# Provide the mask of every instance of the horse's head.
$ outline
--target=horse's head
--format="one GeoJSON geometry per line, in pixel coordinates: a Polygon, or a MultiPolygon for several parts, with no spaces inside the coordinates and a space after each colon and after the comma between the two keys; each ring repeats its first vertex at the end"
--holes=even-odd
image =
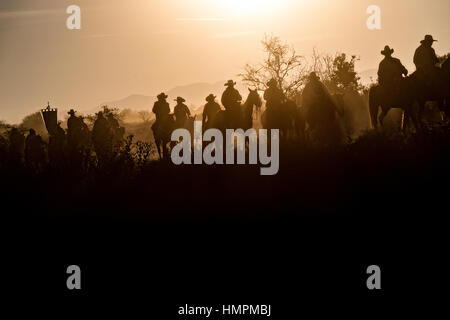
{"type": "Polygon", "coordinates": [[[450,57],[446,59],[442,64],[441,68],[444,73],[448,76],[450,75],[450,57]]]}
{"type": "Polygon", "coordinates": [[[259,94],[258,93],[257,89],[251,90],[253,89],[248,88],[249,92],[249,94],[247,100],[250,106],[256,106],[257,108],[261,108],[262,104],[262,100],[259,94]]]}
{"type": "Polygon", "coordinates": [[[172,123],[176,122],[175,121],[175,117],[174,113],[170,113],[167,118],[167,122],[172,123]]]}

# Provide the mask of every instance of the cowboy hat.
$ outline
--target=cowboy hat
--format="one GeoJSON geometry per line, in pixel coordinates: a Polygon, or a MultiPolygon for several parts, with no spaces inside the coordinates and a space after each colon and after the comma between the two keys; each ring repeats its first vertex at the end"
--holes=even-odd
{"type": "Polygon", "coordinates": [[[73,109],[69,109],[71,110],[67,113],[70,115],[75,115],[76,111],[73,109]]]}
{"type": "Polygon", "coordinates": [[[223,85],[226,86],[232,86],[237,85],[235,84],[237,83],[232,80],[228,80],[228,82],[223,85]]]}
{"type": "Polygon", "coordinates": [[[215,95],[211,94],[207,96],[205,100],[209,102],[210,101],[214,101],[216,97],[215,95]]]}
{"type": "Polygon", "coordinates": [[[316,72],[311,72],[308,77],[308,79],[313,80],[311,79],[319,80],[321,79],[317,76],[316,72]]]}
{"type": "Polygon", "coordinates": [[[433,35],[425,35],[424,40],[421,40],[420,43],[424,43],[426,42],[431,43],[436,41],[438,40],[434,40],[432,36],[433,35]]]}
{"type": "Polygon", "coordinates": [[[185,99],[181,97],[176,97],[178,98],[174,99],[174,101],[181,102],[185,102],[186,100],[185,99]]]}
{"type": "Polygon", "coordinates": [[[394,51],[394,49],[392,49],[387,45],[383,48],[385,49],[380,52],[383,55],[391,55],[394,51]]]}
{"type": "Polygon", "coordinates": [[[169,96],[164,93],[160,93],[157,97],[158,99],[163,98],[169,98],[167,97],[169,96]]]}
{"type": "Polygon", "coordinates": [[[267,86],[276,85],[278,85],[277,81],[273,78],[267,82],[267,86]]]}

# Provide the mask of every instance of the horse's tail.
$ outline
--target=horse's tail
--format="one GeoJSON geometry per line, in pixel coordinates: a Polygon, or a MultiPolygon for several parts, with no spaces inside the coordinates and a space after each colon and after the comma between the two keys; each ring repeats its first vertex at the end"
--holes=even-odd
{"type": "Polygon", "coordinates": [[[372,86],[369,90],[369,112],[372,125],[373,128],[376,128],[378,125],[378,120],[379,102],[378,91],[379,87],[377,86],[372,86]]]}

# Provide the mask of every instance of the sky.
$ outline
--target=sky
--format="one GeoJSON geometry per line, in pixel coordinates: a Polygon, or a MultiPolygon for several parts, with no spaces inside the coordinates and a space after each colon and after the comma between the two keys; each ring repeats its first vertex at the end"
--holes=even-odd
{"type": "Polygon", "coordinates": [[[382,57],[379,53],[386,44],[395,49],[395,54],[410,70],[414,70],[412,62],[414,51],[425,34],[432,34],[438,41],[434,46],[438,54],[450,53],[450,20],[447,16],[450,8],[450,0],[369,0],[108,0],[0,0],[0,119],[10,122],[18,122],[27,114],[37,111],[49,101],[53,107],[91,109],[103,102],[120,99],[132,94],[154,95],[177,86],[200,82],[212,82],[236,77],[246,63],[254,63],[262,60],[261,40],[266,33],[275,35],[293,45],[299,54],[310,56],[314,47],[324,53],[343,52],[361,57],[356,67],[360,71],[376,68],[382,57]],[[366,21],[369,16],[366,12],[368,5],[378,5],[381,9],[381,30],[367,30],[366,21]],[[78,5],[81,10],[81,30],[68,30],[66,8],[71,5],[78,5]]]}

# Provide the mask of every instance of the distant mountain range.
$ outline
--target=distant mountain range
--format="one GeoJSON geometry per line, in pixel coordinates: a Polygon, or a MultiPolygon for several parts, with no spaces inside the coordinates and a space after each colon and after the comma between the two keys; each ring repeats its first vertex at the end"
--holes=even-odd
{"type": "MultiPolygon", "coordinates": [[[[221,81],[214,83],[198,83],[182,86],[178,86],[166,92],[165,93],[169,96],[167,100],[172,108],[172,110],[176,103],[174,100],[179,96],[182,97],[186,100],[185,104],[189,106],[191,109],[196,110],[201,107],[206,103],[205,98],[212,93],[217,96],[217,101],[220,101],[221,95],[225,88],[224,83],[227,81],[221,81]]],[[[98,108],[105,105],[121,109],[142,110],[148,110],[152,108],[154,103],[157,99],[156,96],[146,95],[141,95],[133,94],[123,99],[119,100],[102,103],[98,108]]],[[[242,94],[244,97],[247,87],[241,83],[237,83],[236,87],[242,94]]]]}
{"type": "MultiPolygon", "coordinates": [[[[182,86],[178,86],[166,92],[165,93],[169,96],[167,100],[169,103],[172,109],[176,104],[174,100],[176,97],[180,96],[186,99],[186,104],[190,107],[191,111],[197,112],[206,103],[205,98],[211,93],[217,96],[217,101],[220,101],[221,95],[225,89],[224,84],[226,81],[224,80],[213,83],[196,83],[182,86]]],[[[107,105],[111,107],[122,109],[130,109],[135,111],[146,110],[150,111],[155,101],[157,100],[156,95],[145,95],[133,94],[122,99],[113,101],[105,102],[101,104],[94,110],[89,110],[90,113],[97,112],[101,106],[107,105]]],[[[361,82],[366,85],[377,80],[377,69],[369,69],[358,73],[361,79],[361,82]]],[[[246,96],[247,86],[238,82],[236,87],[244,97],[246,96]]]]}

